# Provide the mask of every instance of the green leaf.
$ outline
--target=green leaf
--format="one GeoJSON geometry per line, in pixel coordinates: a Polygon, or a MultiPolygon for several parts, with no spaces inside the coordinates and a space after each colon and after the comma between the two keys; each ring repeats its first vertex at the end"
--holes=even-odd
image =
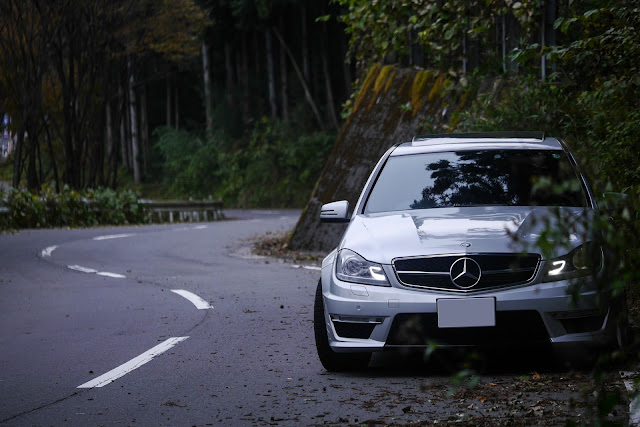
{"type": "Polygon", "coordinates": [[[599,9],[592,9],[594,10],[590,10],[584,13],[584,17],[588,19],[589,18],[593,16],[595,17],[593,18],[597,18],[600,13],[601,10],[599,9]]]}
{"type": "Polygon", "coordinates": [[[451,27],[445,32],[444,36],[445,40],[451,40],[455,34],[455,27],[451,27]]]}

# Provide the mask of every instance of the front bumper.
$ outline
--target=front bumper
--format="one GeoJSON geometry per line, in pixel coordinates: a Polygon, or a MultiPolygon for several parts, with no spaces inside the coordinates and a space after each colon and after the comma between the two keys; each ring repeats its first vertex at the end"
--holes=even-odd
{"type": "Polygon", "coordinates": [[[615,326],[608,311],[603,312],[599,309],[597,292],[593,283],[586,281],[582,286],[577,302],[567,292],[569,281],[539,283],[539,276],[531,284],[461,295],[443,291],[424,290],[404,287],[397,280],[391,266],[383,266],[392,286],[388,287],[365,285],[341,281],[335,276],[332,262],[324,262],[322,273],[322,290],[325,307],[325,320],[331,348],[337,352],[377,351],[397,347],[424,347],[433,342],[447,346],[511,346],[535,343],[605,345],[615,337],[615,326]],[[471,298],[476,297],[495,298],[496,327],[441,329],[437,327],[437,300],[441,298],[471,298]]]}

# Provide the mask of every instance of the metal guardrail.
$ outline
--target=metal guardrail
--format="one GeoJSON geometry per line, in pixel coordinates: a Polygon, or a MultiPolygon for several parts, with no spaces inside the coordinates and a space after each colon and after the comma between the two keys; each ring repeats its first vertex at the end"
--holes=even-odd
{"type": "Polygon", "coordinates": [[[167,220],[172,223],[176,220],[182,222],[188,221],[191,222],[220,220],[225,218],[223,211],[222,213],[223,203],[220,201],[162,201],[140,200],[137,202],[142,205],[149,214],[149,222],[152,223],[157,218],[157,222],[166,222],[167,220]]]}

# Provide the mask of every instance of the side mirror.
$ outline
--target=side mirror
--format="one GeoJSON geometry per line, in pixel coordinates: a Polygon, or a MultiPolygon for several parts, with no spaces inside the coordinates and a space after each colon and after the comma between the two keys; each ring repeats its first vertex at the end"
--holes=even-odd
{"type": "Polygon", "coordinates": [[[325,204],[321,207],[320,219],[322,223],[346,223],[350,221],[350,219],[348,216],[349,202],[345,200],[325,204]]]}

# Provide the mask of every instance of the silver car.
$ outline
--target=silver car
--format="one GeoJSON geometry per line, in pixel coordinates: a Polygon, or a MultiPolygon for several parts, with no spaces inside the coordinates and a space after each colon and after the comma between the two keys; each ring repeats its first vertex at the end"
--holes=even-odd
{"type": "Polygon", "coordinates": [[[440,346],[509,346],[545,343],[607,345],[622,340],[613,304],[600,304],[597,279],[604,269],[604,252],[581,224],[598,209],[593,194],[568,147],[560,140],[535,132],[433,135],[393,146],[382,156],[371,174],[350,216],[348,201],[338,201],[322,206],[321,222],[349,222],[339,246],[324,259],[314,305],[315,340],[319,357],[326,370],[348,369],[367,366],[372,352],[398,348],[421,348],[435,343],[440,346]],[[575,224],[562,241],[555,241],[542,251],[540,240],[554,240],[549,228],[561,218],[575,224]]]}

